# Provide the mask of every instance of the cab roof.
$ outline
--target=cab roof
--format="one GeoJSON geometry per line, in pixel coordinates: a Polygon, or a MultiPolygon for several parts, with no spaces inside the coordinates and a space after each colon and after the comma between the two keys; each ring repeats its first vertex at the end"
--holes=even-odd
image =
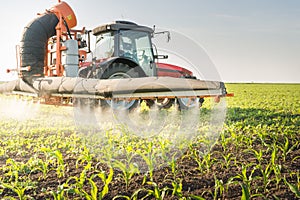
{"type": "Polygon", "coordinates": [[[125,30],[134,30],[147,32],[152,33],[154,32],[153,29],[150,28],[145,26],[141,26],[133,22],[127,21],[115,21],[113,22],[99,26],[93,29],[93,33],[94,35],[98,35],[102,33],[110,31],[125,30]]]}

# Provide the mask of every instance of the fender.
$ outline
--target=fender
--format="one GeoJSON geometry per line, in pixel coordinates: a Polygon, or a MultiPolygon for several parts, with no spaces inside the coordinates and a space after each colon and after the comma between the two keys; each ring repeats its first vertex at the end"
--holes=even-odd
{"type": "Polygon", "coordinates": [[[139,77],[145,77],[147,76],[142,68],[134,61],[129,58],[121,57],[112,57],[110,58],[109,58],[104,61],[97,62],[94,64],[83,67],[80,69],[79,74],[80,77],[90,78],[94,78],[101,79],[102,74],[106,72],[114,63],[124,63],[128,65],[129,67],[133,68],[139,73],[139,77]],[[87,74],[95,74],[91,76],[90,76],[87,74]]]}
{"type": "Polygon", "coordinates": [[[129,58],[121,57],[113,57],[107,60],[107,61],[100,64],[101,68],[103,69],[103,73],[111,67],[113,63],[124,63],[128,65],[129,67],[133,68],[139,73],[139,77],[145,77],[147,76],[142,68],[136,62],[129,58]]]}

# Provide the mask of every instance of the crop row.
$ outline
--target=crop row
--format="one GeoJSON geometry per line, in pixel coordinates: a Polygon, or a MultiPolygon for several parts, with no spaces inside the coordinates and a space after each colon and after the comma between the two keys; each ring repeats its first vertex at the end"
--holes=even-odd
{"type": "MultiPolygon", "coordinates": [[[[284,198],[293,199],[300,198],[300,142],[299,130],[300,124],[299,85],[261,84],[228,84],[229,90],[235,93],[236,97],[227,99],[227,116],[221,134],[217,134],[217,140],[212,139],[212,135],[199,134],[175,147],[169,138],[162,134],[155,137],[141,139],[138,135],[132,134],[131,130],[124,126],[119,126],[104,131],[85,127],[79,127],[74,124],[72,113],[67,108],[49,107],[41,107],[36,114],[25,119],[1,117],[0,126],[0,197],[6,199],[154,199],[253,199],[280,199],[284,198]]],[[[209,108],[203,107],[201,113],[210,113],[209,108]]],[[[180,117],[185,114],[175,113],[180,117]]],[[[205,121],[200,126],[205,127],[205,121]]],[[[202,133],[205,128],[197,132],[202,133]]]]}

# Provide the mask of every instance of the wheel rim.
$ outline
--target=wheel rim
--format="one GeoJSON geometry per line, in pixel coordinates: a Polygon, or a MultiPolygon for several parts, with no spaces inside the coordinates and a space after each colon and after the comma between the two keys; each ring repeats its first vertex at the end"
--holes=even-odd
{"type": "Polygon", "coordinates": [[[158,99],[156,102],[156,104],[160,106],[164,106],[170,102],[170,99],[169,98],[165,98],[163,99],[158,99]]]}
{"type": "Polygon", "coordinates": [[[126,73],[122,72],[118,72],[113,74],[107,79],[114,79],[127,78],[131,78],[131,76],[126,73]]]}
{"type": "Polygon", "coordinates": [[[180,98],[179,100],[181,105],[187,108],[191,108],[196,106],[197,104],[197,102],[198,98],[180,98]]]}
{"type": "MultiPolygon", "coordinates": [[[[129,109],[135,104],[136,100],[129,101],[123,100],[105,100],[108,105],[113,109],[119,109],[117,110],[124,109],[126,110],[129,109]]],[[[131,76],[123,72],[117,72],[110,76],[108,79],[116,79],[127,78],[131,78],[131,76]]]]}

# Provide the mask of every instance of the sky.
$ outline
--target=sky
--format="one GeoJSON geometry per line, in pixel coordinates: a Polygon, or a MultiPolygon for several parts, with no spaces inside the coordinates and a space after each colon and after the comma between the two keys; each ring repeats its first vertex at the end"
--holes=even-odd
{"type": "MultiPolygon", "coordinates": [[[[65,0],[75,11],[77,19],[77,29],[84,27],[91,29],[101,24],[121,19],[133,21],[140,24],[152,27],[154,25],[163,29],[175,31],[187,37],[203,48],[211,60],[223,81],[228,82],[261,82],[300,83],[300,1],[296,0],[208,0],[190,0],[186,1],[172,0],[154,0],[150,1],[138,0],[116,0],[112,1],[94,0],[65,0]]],[[[8,68],[14,68],[16,64],[15,47],[20,41],[23,29],[38,13],[42,13],[58,2],[54,0],[9,0],[3,5],[0,14],[1,43],[0,54],[0,80],[9,77],[4,71],[8,68]]]]}

